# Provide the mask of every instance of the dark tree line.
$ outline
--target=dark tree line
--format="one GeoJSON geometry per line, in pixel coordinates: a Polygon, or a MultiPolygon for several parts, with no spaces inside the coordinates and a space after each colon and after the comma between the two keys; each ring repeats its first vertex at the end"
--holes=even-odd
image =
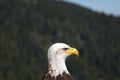
{"type": "Polygon", "coordinates": [[[55,42],[64,42],[78,48],[80,55],[78,59],[77,59],[73,56],[70,58],[68,58],[66,63],[70,72],[76,80],[119,80],[120,78],[120,38],[119,39],[120,31],[120,17],[115,17],[111,15],[107,15],[103,13],[97,13],[83,7],[74,5],[74,4],[67,3],[61,0],[0,0],[0,80],[41,80],[42,77],[47,67],[47,50],[50,45],[55,42]]]}

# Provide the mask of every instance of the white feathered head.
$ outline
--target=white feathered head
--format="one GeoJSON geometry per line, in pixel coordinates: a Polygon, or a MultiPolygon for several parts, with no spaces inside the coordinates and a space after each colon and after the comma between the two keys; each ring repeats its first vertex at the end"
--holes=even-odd
{"type": "Polygon", "coordinates": [[[53,72],[51,74],[52,76],[56,76],[60,74],[62,75],[63,72],[65,72],[69,74],[69,73],[66,67],[65,61],[67,57],[73,54],[78,56],[79,53],[77,49],[73,48],[68,45],[64,43],[56,43],[51,46],[50,47],[48,51],[48,62],[51,70],[52,68],[53,72]]]}

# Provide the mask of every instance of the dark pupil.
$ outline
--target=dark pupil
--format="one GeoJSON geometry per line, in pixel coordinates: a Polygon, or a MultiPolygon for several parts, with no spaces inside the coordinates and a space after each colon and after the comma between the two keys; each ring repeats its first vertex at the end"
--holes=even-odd
{"type": "Polygon", "coordinates": [[[63,48],[63,50],[68,50],[68,48],[63,48]]]}

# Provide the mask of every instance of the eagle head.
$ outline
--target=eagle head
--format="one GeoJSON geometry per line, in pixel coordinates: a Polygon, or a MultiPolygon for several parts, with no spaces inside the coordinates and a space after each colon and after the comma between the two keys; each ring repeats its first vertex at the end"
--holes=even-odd
{"type": "Polygon", "coordinates": [[[56,43],[51,46],[50,47],[48,51],[48,56],[49,70],[49,75],[50,73],[52,77],[57,77],[55,76],[62,75],[65,71],[65,73],[69,74],[69,73],[66,67],[65,61],[67,57],[73,54],[74,55],[78,56],[79,54],[78,50],[72,47],[71,47],[68,45],[64,43],[56,43]]]}

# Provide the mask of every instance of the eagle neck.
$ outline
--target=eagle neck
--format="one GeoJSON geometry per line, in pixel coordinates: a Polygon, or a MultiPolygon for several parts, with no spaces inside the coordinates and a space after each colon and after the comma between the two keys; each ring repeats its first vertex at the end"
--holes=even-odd
{"type": "Polygon", "coordinates": [[[69,74],[69,73],[66,66],[65,61],[65,59],[60,59],[58,60],[54,59],[50,61],[49,64],[49,75],[50,73],[52,77],[57,77],[55,76],[62,75],[65,71],[65,73],[69,74]]]}

